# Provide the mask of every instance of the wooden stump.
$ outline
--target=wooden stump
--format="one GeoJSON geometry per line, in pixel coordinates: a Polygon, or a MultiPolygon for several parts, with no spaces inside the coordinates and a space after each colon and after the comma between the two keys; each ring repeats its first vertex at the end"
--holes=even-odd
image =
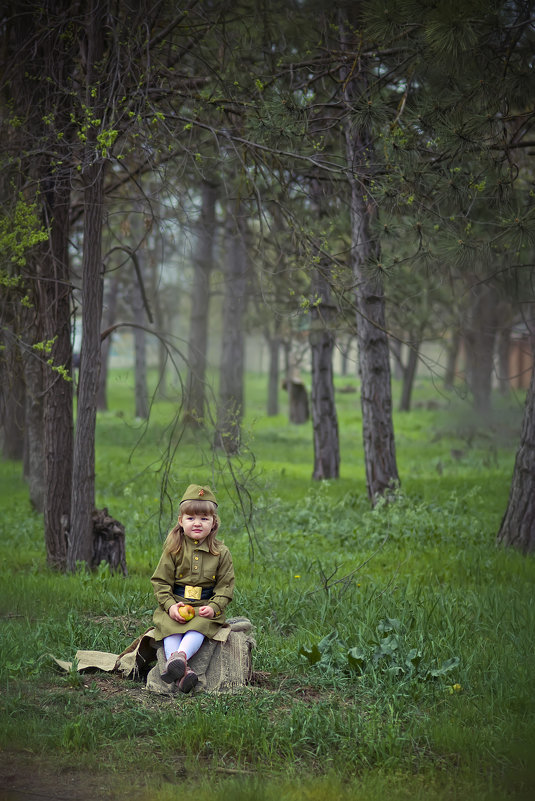
{"type": "Polygon", "coordinates": [[[110,570],[115,571],[120,567],[124,576],[128,573],[126,564],[125,547],[125,528],[121,523],[110,516],[106,507],[93,512],[93,555],[91,564],[92,568],[98,567],[102,560],[110,565],[110,570]]]}
{"type": "MultiPolygon", "coordinates": [[[[231,618],[227,621],[230,629],[227,638],[223,641],[205,639],[199,651],[188,661],[188,665],[197,673],[198,682],[193,693],[203,692],[216,694],[239,692],[250,683],[252,675],[252,651],[256,645],[252,623],[246,617],[231,618]]],[[[166,661],[163,644],[159,643],[156,652],[157,662],[147,675],[146,686],[149,691],[161,694],[182,696],[175,683],[167,685],[161,678],[161,674],[165,667],[166,661]]]]}
{"type": "Polygon", "coordinates": [[[307,422],[310,417],[308,395],[307,390],[303,382],[299,379],[285,379],[282,383],[283,389],[287,391],[289,396],[289,421],[295,424],[302,424],[307,422]]]}

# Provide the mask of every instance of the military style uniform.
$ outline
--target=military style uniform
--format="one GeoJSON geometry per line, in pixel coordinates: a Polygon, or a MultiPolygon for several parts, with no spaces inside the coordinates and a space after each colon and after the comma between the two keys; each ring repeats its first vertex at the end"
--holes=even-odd
{"type": "Polygon", "coordinates": [[[214,540],[214,550],[219,551],[218,555],[212,555],[206,542],[200,542],[184,537],[182,546],[178,554],[172,555],[164,552],[151,579],[159,605],[152,616],[155,628],[154,639],[158,641],[172,634],[183,634],[189,630],[195,630],[212,639],[221,626],[225,624],[225,610],[233,595],[235,578],[230,550],[220,540],[214,540]],[[168,611],[171,606],[180,601],[199,607],[205,605],[211,606],[215,613],[214,618],[204,618],[197,614],[190,620],[185,623],[179,623],[169,616],[168,611]]]}

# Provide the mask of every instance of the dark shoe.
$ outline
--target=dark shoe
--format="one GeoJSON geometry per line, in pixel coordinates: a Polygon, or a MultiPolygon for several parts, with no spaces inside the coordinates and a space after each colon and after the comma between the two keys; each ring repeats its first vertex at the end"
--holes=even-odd
{"type": "Polygon", "coordinates": [[[173,652],[168,659],[164,670],[161,674],[161,678],[164,682],[169,684],[182,679],[186,673],[187,667],[187,662],[186,655],[182,652],[173,652]]]}
{"type": "Polygon", "coordinates": [[[198,682],[198,677],[196,673],[190,668],[186,668],[186,671],[182,679],[178,683],[178,687],[181,692],[185,693],[189,693],[198,682]]]}

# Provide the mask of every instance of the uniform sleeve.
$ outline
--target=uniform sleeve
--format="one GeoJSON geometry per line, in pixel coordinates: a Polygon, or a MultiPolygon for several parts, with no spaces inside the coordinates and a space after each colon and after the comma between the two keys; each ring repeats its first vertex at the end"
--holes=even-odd
{"type": "Polygon", "coordinates": [[[217,617],[222,614],[233,597],[235,578],[232,558],[229,549],[225,547],[221,552],[217,573],[216,584],[214,588],[213,595],[208,604],[214,609],[215,615],[217,617]]]}
{"type": "Polygon", "coordinates": [[[164,553],[160,559],[159,563],[151,578],[151,582],[157,599],[160,606],[166,613],[172,605],[177,602],[173,594],[173,590],[175,583],[175,572],[176,568],[175,563],[170,554],[164,553]]]}

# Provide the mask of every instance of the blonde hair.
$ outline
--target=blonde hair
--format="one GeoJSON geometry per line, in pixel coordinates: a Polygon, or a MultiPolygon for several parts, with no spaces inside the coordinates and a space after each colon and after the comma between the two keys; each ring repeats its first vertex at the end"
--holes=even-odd
{"type": "Polygon", "coordinates": [[[204,515],[213,517],[213,522],[211,530],[204,541],[207,543],[210,553],[218,556],[220,552],[215,548],[215,537],[220,524],[220,520],[216,512],[217,505],[211,501],[198,499],[181,502],[178,521],[168,534],[164,544],[164,552],[174,556],[179,553],[182,547],[185,535],[184,530],[180,522],[180,518],[184,515],[204,515]]]}

